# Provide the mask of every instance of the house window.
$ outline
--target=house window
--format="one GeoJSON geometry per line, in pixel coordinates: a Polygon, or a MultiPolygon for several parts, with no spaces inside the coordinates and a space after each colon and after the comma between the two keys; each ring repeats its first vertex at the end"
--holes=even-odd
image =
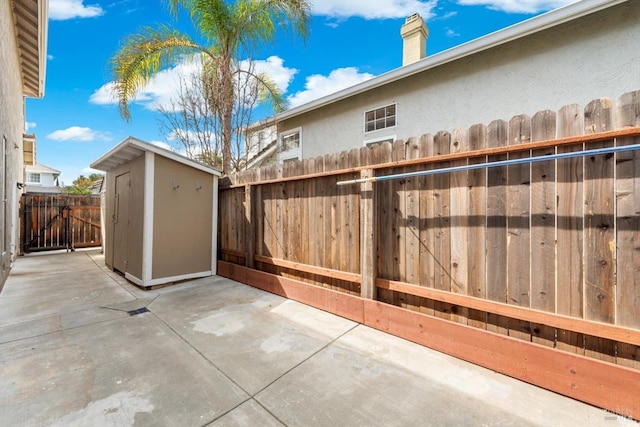
{"type": "Polygon", "coordinates": [[[297,159],[301,159],[301,151],[302,135],[301,128],[298,128],[281,133],[279,137],[279,151],[278,158],[281,162],[286,160],[297,159]]]}
{"type": "Polygon", "coordinates": [[[40,173],[34,173],[28,172],[27,175],[27,182],[33,184],[40,184],[41,182],[41,177],[40,173]]]}
{"type": "Polygon", "coordinates": [[[371,110],[365,112],[365,131],[369,132],[395,126],[396,124],[396,104],[392,104],[387,106],[371,110]]]}

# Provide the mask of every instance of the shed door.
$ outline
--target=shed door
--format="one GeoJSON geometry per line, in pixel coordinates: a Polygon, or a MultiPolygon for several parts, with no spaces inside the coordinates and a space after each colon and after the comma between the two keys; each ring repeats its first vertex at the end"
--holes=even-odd
{"type": "Polygon", "coordinates": [[[115,190],[114,211],[112,219],[114,225],[113,242],[113,268],[123,273],[127,273],[129,223],[129,219],[130,181],[130,172],[117,176],[115,182],[115,190]]]}

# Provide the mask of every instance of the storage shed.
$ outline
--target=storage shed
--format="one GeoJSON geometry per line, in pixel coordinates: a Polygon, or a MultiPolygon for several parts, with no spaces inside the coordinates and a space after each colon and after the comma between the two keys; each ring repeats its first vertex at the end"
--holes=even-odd
{"type": "Polygon", "coordinates": [[[221,175],[219,171],[175,153],[132,137],[128,138],[91,164],[92,168],[106,172],[106,212],[104,249],[105,253],[105,263],[110,269],[123,273],[128,280],[145,288],[183,280],[214,275],[216,271],[218,180],[221,175]]]}

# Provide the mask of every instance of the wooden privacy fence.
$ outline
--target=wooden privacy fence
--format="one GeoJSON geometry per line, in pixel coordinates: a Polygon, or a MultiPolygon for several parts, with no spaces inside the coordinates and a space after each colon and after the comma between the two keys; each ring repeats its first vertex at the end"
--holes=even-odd
{"type": "Polygon", "coordinates": [[[21,253],[63,249],[74,250],[75,248],[94,247],[101,246],[100,195],[33,194],[29,193],[21,196],[21,253]]]}
{"type": "Polygon", "coordinates": [[[640,151],[586,156],[342,186],[337,182],[360,178],[640,143],[640,91],[625,94],[618,100],[598,99],[583,108],[576,105],[484,125],[344,152],[294,163],[247,171],[222,183],[219,201],[219,274],[319,307],[504,373],[633,418],[640,419],[640,211],[640,151]]]}

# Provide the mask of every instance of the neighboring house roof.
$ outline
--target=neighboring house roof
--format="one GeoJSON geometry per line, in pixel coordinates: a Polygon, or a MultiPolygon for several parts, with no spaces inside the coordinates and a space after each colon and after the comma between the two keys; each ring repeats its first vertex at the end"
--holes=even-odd
{"type": "Polygon", "coordinates": [[[340,91],[272,116],[254,124],[249,129],[259,128],[288,119],[385,85],[422,72],[527,36],[565,23],[630,0],[581,0],[561,8],[546,13],[498,31],[428,57],[340,91]]]}
{"type": "Polygon", "coordinates": [[[213,175],[222,176],[221,172],[216,169],[183,156],[171,151],[132,137],[128,137],[100,158],[91,164],[91,168],[107,172],[116,167],[126,163],[147,152],[151,152],[213,175]]]}
{"type": "Polygon", "coordinates": [[[36,164],[34,165],[29,165],[25,166],[25,171],[31,173],[49,173],[54,175],[59,176],[61,172],[58,170],[52,168],[45,165],[40,164],[36,164]]]}
{"type": "Polygon", "coordinates": [[[276,139],[264,146],[261,150],[248,160],[245,168],[248,169],[253,167],[268,156],[272,152],[276,149],[278,140],[276,139]]]}
{"type": "Polygon", "coordinates": [[[46,67],[48,13],[48,0],[22,0],[9,2],[14,16],[16,38],[20,59],[20,69],[23,85],[23,94],[26,96],[40,98],[44,96],[46,67]]]}

